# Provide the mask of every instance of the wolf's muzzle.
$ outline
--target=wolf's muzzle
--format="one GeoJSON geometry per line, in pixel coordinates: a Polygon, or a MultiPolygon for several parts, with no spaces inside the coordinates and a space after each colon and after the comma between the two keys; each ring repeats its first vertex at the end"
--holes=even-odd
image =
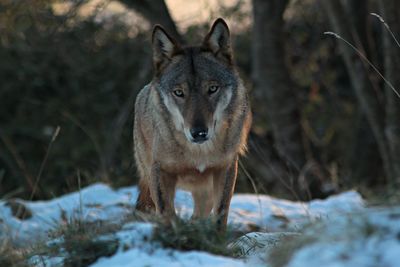
{"type": "Polygon", "coordinates": [[[192,137],[192,142],[200,144],[208,140],[208,129],[206,128],[199,127],[195,127],[190,130],[190,133],[192,137]]]}

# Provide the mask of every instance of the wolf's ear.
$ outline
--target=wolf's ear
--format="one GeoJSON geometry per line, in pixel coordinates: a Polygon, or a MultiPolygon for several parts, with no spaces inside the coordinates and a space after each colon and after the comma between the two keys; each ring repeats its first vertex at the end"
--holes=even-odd
{"type": "Polygon", "coordinates": [[[211,51],[216,57],[225,61],[230,64],[232,64],[232,54],[230,42],[230,34],[229,29],[226,23],[222,18],[218,18],[214,23],[210,31],[205,38],[203,44],[204,48],[211,51]]]}
{"type": "Polygon", "coordinates": [[[172,58],[176,54],[179,52],[180,48],[176,41],[159,25],[155,25],[153,29],[152,38],[153,60],[156,71],[160,71],[172,58]]]}

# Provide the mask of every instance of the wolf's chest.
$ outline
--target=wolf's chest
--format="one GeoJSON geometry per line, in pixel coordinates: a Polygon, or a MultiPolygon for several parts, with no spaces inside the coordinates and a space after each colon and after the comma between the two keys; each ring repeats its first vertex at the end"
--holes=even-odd
{"type": "Polygon", "coordinates": [[[177,173],[177,187],[181,188],[185,190],[193,191],[197,188],[209,185],[211,183],[212,185],[212,179],[214,175],[215,171],[214,168],[207,168],[206,164],[201,166],[197,167],[193,167],[189,169],[187,169],[183,172],[179,173],[177,173]]]}

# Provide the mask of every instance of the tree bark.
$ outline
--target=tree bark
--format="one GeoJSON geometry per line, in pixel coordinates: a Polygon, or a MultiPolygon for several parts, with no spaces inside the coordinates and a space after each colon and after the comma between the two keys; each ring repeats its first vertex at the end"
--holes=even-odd
{"type": "MultiPolygon", "coordinates": [[[[363,60],[344,42],[340,40],[339,45],[340,51],[349,75],[351,83],[355,91],[356,96],[367,119],[375,138],[384,167],[384,170],[387,178],[393,177],[392,164],[391,158],[389,152],[389,148],[384,131],[384,114],[382,105],[379,101],[378,89],[376,91],[369,77],[369,68],[363,60]]],[[[350,16],[344,8],[340,0],[331,0],[327,1],[321,1],[321,3],[327,13],[329,21],[335,32],[351,43],[359,47],[360,40],[353,25],[350,20],[350,16]]]]}
{"type": "Polygon", "coordinates": [[[253,0],[253,14],[254,18],[253,29],[253,39],[252,48],[254,92],[256,103],[261,109],[261,116],[268,121],[272,131],[273,139],[280,157],[286,160],[286,163],[290,165],[300,172],[306,162],[305,157],[300,120],[300,113],[293,82],[290,76],[285,60],[283,27],[284,23],[283,18],[283,14],[288,3],[288,0],[276,0],[272,1],[257,0],[253,0]]]}
{"type": "MultiPolygon", "coordinates": [[[[400,182],[400,100],[392,90],[390,87],[385,84],[385,97],[386,101],[385,110],[386,117],[385,134],[388,144],[390,158],[393,164],[393,174],[389,182],[392,186],[394,182],[400,182]]],[[[400,48],[382,23],[384,55],[384,75],[387,80],[390,81],[396,90],[400,91],[400,48]]],[[[381,0],[379,2],[382,15],[384,19],[395,35],[400,34],[400,2],[396,0],[381,0]]]]}
{"type": "Polygon", "coordinates": [[[171,16],[169,12],[166,4],[164,0],[120,0],[121,3],[125,4],[128,8],[132,8],[141,14],[153,25],[158,24],[162,25],[168,32],[174,38],[181,43],[185,43],[181,35],[178,31],[176,25],[171,16]]]}

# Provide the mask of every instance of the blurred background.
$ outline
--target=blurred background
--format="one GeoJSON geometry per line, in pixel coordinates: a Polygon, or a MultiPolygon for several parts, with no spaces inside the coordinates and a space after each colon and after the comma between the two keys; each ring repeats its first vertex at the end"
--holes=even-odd
{"type": "Polygon", "coordinates": [[[242,77],[251,94],[254,119],[247,156],[242,158],[236,191],[265,193],[291,199],[324,198],[335,192],[354,188],[366,194],[392,197],[400,183],[400,95],[395,91],[400,89],[400,45],[395,39],[400,33],[400,2],[395,0],[299,1],[275,0],[201,0],[197,1],[171,0],[101,0],[45,1],[1,0],[0,5],[0,198],[48,199],[99,181],[108,183],[116,187],[135,184],[139,180],[134,166],[132,132],[134,99],[139,90],[151,80],[152,70],[150,38],[152,25],[160,23],[177,39],[188,44],[199,42],[216,18],[224,17],[230,26],[235,59],[242,77]],[[326,30],[337,33],[368,58],[373,67],[346,43],[332,35],[325,35],[326,30]],[[394,36],[378,18],[372,12],[383,17],[394,36]]]}

